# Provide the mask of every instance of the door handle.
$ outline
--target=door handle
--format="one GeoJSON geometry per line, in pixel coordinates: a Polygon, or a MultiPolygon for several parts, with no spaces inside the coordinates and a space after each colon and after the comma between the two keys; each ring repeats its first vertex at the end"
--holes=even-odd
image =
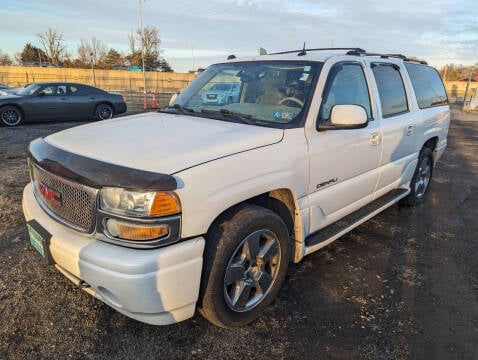
{"type": "Polygon", "coordinates": [[[376,146],[376,145],[380,144],[381,140],[381,136],[380,133],[372,133],[370,139],[370,143],[372,146],[376,146]]]}
{"type": "Polygon", "coordinates": [[[409,136],[413,134],[414,132],[415,127],[412,123],[411,125],[408,125],[407,128],[407,136],[409,136]]]}

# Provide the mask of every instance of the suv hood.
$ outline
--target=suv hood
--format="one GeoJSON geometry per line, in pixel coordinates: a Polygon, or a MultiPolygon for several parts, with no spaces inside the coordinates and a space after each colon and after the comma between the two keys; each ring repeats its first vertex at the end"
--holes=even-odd
{"type": "Polygon", "coordinates": [[[124,117],[81,126],[56,133],[45,138],[48,143],[63,150],[98,160],[128,167],[153,172],[172,174],[193,166],[220,158],[256,148],[273,144],[281,141],[283,137],[283,130],[190,116],[161,113],[148,113],[124,117]]]}

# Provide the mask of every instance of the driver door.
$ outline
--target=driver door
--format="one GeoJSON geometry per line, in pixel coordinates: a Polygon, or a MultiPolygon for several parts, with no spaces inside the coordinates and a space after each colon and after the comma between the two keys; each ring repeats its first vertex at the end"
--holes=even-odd
{"type": "Polygon", "coordinates": [[[40,88],[31,99],[30,104],[31,111],[35,118],[39,120],[46,121],[62,119],[63,120],[68,120],[67,106],[68,102],[67,95],[67,85],[59,84],[49,84],[40,88]]]}
{"type": "Polygon", "coordinates": [[[358,105],[363,107],[367,114],[368,122],[366,127],[358,129],[331,129],[325,130],[314,128],[306,128],[306,135],[309,145],[310,173],[309,189],[310,217],[310,234],[332,223],[363,206],[372,200],[373,192],[378,179],[378,168],[382,146],[381,137],[380,122],[372,118],[372,104],[367,79],[366,64],[358,61],[345,61],[336,63],[329,68],[328,76],[324,89],[318,119],[318,124],[329,125],[331,110],[334,105],[358,105]]]}

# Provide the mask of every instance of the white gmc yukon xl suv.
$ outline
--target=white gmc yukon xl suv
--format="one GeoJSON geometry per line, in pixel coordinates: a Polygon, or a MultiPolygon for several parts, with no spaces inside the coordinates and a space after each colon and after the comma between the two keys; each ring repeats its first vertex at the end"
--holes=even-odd
{"type": "Polygon", "coordinates": [[[289,262],[299,262],[307,255],[325,246],[398,201],[413,205],[421,203],[429,187],[434,166],[446,147],[450,115],[445,89],[437,71],[423,62],[413,61],[401,55],[370,54],[361,49],[310,49],[227,61],[210,66],[167,108],[155,113],[140,114],[76,127],[33,141],[29,148],[30,183],[24,190],[23,207],[31,243],[48,264],[52,264],[75,284],[123,314],[146,323],[161,325],[174,323],[193,317],[196,308],[214,324],[225,327],[239,326],[253,321],[274,299],[283,284],[289,262]],[[204,103],[202,96],[219,83],[238,84],[239,96],[221,105],[204,103]]]}

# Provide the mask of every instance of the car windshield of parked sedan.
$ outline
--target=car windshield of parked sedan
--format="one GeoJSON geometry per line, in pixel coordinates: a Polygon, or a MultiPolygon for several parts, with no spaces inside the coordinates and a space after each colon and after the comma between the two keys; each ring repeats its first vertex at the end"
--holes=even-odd
{"type": "Polygon", "coordinates": [[[31,95],[35,93],[36,91],[40,89],[42,85],[38,84],[31,84],[26,86],[21,90],[19,91],[15,94],[22,95],[31,95]]]}
{"type": "Polygon", "coordinates": [[[212,65],[193,81],[189,87],[181,94],[175,100],[166,111],[186,114],[194,116],[208,116],[222,120],[244,122],[248,124],[279,127],[290,126],[298,126],[306,113],[316,79],[321,69],[322,63],[304,61],[252,61],[248,62],[235,62],[212,65]]]}

